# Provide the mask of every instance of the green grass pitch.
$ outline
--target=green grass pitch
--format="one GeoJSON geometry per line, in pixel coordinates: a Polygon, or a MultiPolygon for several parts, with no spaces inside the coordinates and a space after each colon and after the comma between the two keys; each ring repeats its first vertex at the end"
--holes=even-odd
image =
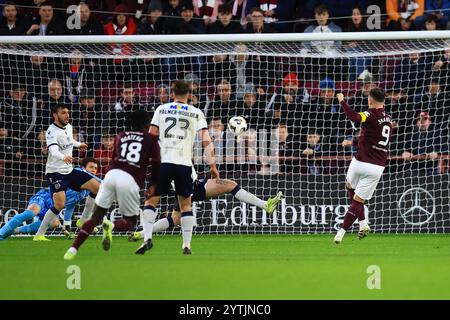
{"type": "Polygon", "coordinates": [[[155,247],[143,256],[137,256],[133,253],[139,243],[128,243],[125,237],[114,237],[111,251],[103,252],[99,237],[89,238],[74,261],[64,261],[63,256],[70,243],[67,239],[55,238],[49,243],[37,243],[28,238],[15,238],[0,242],[0,299],[328,299],[450,299],[450,235],[385,235],[373,234],[361,241],[357,240],[355,234],[348,234],[341,245],[333,245],[331,235],[208,235],[194,235],[192,256],[181,255],[181,236],[155,236],[155,247]],[[79,266],[81,289],[72,291],[67,288],[67,268],[72,265],[79,266]],[[367,280],[370,275],[366,269],[372,265],[379,266],[381,274],[381,289],[367,289],[367,280]]]}

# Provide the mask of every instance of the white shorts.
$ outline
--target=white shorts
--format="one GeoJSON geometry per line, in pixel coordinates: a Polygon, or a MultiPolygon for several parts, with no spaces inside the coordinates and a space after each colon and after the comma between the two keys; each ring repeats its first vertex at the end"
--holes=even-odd
{"type": "Polygon", "coordinates": [[[95,203],[100,207],[105,208],[110,208],[114,201],[117,201],[119,205],[119,212],[125,216],[135,216],[139,214],[140,210],[140,188],[132,176],[128,173],[119,169],[113,169],[108,171],[100,185],[99,191],[95,199],[95,203]]]}
{"type": "Polygon", "coordinates": [[[365,162],[358,161],[357,159],[353,158],[348,169],[346,180],[348,184],[350,184],[351,188],[355,190],[355,194],[359,197],[364,200],[369,200],[371,199],[384,170],[384,167],[365,162]]]}

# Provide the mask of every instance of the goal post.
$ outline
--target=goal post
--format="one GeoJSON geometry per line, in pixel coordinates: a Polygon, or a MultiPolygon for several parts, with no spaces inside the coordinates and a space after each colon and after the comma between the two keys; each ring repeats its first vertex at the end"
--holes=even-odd
{"type": "MultiPolygon", "coordinates": [[[[393,116],[394,126],[387,167],[373,197],[364,208],[373,231],[387,233],[441,233],[450,231],[449,149],[450,145],[450,31],[415,31],[410,32],[196,35],[0,37],[0,222],[7,221],[12,215],[25,209],[28,201],[40,188],[46,186],[44,171],[47,150],[43,133],[51,122],[51,108],[56,104],[64,103],[70,106],[72,122],[77,139],[88,143],[86,153],[75,151],[75,158],[94,157],[101,161],[100,175],[104,175],[111,152],[111,137],[124,126],[124,115],[131,110],[142,109],[152,113],[159,104],[172,101],[170,97],[171,83],[177,79],[186,79],[192,86],[190,102],[205,113],[214,142],[221,177],[234,180],[243,188],[264,200],[282,190],[283,200],[275,214],[269,217],[262,209],[238,201],[229,194],[196,203],[194,209],[197,219],[196,232],[205,234],[228,233],[328,233],[337,231],[350,204],[345,188],[345,174],[355,149],[351,142],[359,133],[359,124],[349,122],[336,102],[335,93],[343,92],[352,109],[366,111],[368,91],[377,85],[386,91],[386,111],[393,116]],[[237,137],[227,130],[228,118],[242,115],[247,121],[249,130],[237,137]]],[[[209,177],[200,144],[196,142],[193,162],[200,178],[209,177]]],[[[162,200],[160,215],[173,209],[174,195],[162,200]]],[[[108,212],[113,220],[121,215],[115,207],[108,212]]],[[[74,215],[81,213],[82,203],[74,215]]],[[[167,232],[180,232],[177,227],[167,232]]],[[[60,228],[52,232],[59,235],[60,228]]]]}

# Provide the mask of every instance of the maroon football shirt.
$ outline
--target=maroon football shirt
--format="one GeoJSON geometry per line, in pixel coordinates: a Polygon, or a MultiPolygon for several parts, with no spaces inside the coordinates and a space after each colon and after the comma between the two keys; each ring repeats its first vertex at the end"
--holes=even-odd
{"type": "Polygon", "coordinates": [[[385,167],[388,154],[388,150],[392,129],[391,116],[385,113],[384,108],[376,109],[372,108],[360,113],[361,119],[361,131],[358,140],[358,150],[355,156],[357,160],[385,167]]]}
{"type": "Polygon", "coordinates": [[[157,179],[160,163],[160,149],[157,136],[155,137],[145,132],[120,132],[115,138],[112,160],[109,166],[108,170],[115,169],[120,169],[132,175],[137,184],[142,188],[144,185],[147,173],[147,169],[151,159],[151,168],[152,180],[157,179]]]}

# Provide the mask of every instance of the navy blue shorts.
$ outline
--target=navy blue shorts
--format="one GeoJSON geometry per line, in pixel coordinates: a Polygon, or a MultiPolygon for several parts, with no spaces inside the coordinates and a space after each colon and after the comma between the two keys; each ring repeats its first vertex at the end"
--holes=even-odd
{"type": "MultiPolygon", "coordinates": [[[[196,180],[193,184],[193,192],[191,200],[191,202],[197,202],[206,200],[206,191],[205,187],[208,180],[208,178],[207,178],[200,180],[196,180]]],[[[177,200],[175,200],[174,210],[176,211],[180,211],[180,208],[177,200]]]]}
{"type": "Polygon", "coordinates": [[[190,197],[193,192],[192,169],[190,166],[179,165],[168,163],[162,163],[160,169],[158,181],[156,188],[155,195],[160,196],[169,194],[171,189],[171,182],[173,181],[175,184],[175,191],[176,195],[182,196],[186,198],[190,197]]]}
{"type": "Polygon", "coordinates": [[[196,180],[193,185],[193,193],[191,201],[194,202],[204,201],[206,198],[206,193],[205,186],[208,180],[207,178],[200,180],[196,180]]]}
{"type": "Polygon", "coordinates": [[[66,191],[69,187],[75,191],[81,191],[81,186],[90,180],[94,178],[91,174],[83,171],[74,169],[71,173],[65,175],[58,173],[50,173],[46,174],[46,178],[48,182],[51,194],[53,194],[62,191],[66,191]]]}

